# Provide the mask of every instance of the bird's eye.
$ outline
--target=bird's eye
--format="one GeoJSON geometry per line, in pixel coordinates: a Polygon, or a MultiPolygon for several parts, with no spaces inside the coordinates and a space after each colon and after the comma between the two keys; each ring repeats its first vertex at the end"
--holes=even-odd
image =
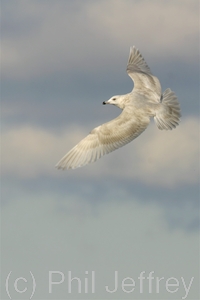
{"type": "Polygon", "coordinates": [[[116,100],[116,98],[113,98],[113,100],[116,100]]]}

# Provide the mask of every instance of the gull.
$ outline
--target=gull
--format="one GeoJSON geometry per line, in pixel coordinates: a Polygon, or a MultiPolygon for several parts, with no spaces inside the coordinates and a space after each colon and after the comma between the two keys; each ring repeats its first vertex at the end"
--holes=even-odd
{"type": "Polygon", "coordinates": [[[125,145],[133,140],[141,134],[146,129],[150,122],[150,117],[153,117],[157,127],[161,130],[170,130],[174,128],[179,124],[181,115],[179,103],[175,94],[169,87],[162,94],[161,86],[158,78],[154,76],[138,49],[134,46],[131,46],[127,67],[127,72],[134,84],[134,88],[130,93],[123,95],[118,95],[111,97],[108,101],[104,101],[102,105],[110,104],[119,107],[122,111],[118,117],[95,128],[60,160],[56,166],[59,169],[74,169],[94,162],[103,156],[125,145]]]}

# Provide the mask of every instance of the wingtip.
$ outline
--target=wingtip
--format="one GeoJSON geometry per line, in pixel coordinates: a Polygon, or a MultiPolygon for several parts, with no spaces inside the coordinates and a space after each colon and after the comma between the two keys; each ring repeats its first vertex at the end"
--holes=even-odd
{"type": "Polygon", "coordinates": [[[138,50],[135,45],[131,45],[133,46],[130,46],[130,52],[135,51],[133,50],[138,50]]]}
{"type": "Polygon", "coordinates": [[[130,46],[129,59],[128,60],[129,62],[130,57],[134,55],[138,52],[139,52],[139,49],[134,45],[132,46],[130,46]]]}
{"type": "Polygon", "coordinates": [[[57,170],[61,170],[60,169],[64,170],[66,168],[64,167],[63,167],[58,164],[56,164],[55,167],[57,170]]]}

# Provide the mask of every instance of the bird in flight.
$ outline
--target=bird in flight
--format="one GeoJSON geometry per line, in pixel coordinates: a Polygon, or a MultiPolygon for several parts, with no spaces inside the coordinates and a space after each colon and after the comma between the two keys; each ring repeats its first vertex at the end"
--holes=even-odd
{"type": "Polygon", "coordinates": [[[127,70],[128,75],[130,76],[134,83],[134,88],[130,93],[123,95],[117,95],[112,97],[107,101],[102,102],[104,105],[111,104],[119,107],[122,111],[120,115],[114,119],[95,128],[63,157],[55,166],[59,169],[73,169],[84,166],[95,161],[105,155],[127,144],[140,135],[147,127],[150,121],[150,117],[153,117],[157,127],[161,130],[170,130],[174,128],[179,124],[181,115],[180,112],[180,107],[175,93],[169,88],[162,93],[161,86],[158,78],[154,76],[146,63],[139,50],[135,46],[131,47],[128,61],[127,70]]]}

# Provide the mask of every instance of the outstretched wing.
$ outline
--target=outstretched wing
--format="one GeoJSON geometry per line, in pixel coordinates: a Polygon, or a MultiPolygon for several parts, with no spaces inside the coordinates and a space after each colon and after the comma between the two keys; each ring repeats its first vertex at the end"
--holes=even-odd
{"type": "Polygon", "coordinates": [[[141,54],[140,51],[133,46],[133,47],[130,48],[129,61],[128,59],[127,72],[129,76],[130,76],[134,83],[134,90],[140,92],[145,93],[145,91],[149,90],[154,93],[155,93],[155,101],[156,99],[158,103],[159,102],[161,94],[161,88],[160,83],[157,77],[153,76],[150,69],[141,54]]]}
{"type": "Polygon", "coordinates": [[[89,135],[82,140],[73,148],[60,160],[56,166],[59,169],[74,169],[96,161],[104,155],[109,153],[125,145],[130,142],[139,135],[145,130],[149,123],[149,118],[145,116],[139,116],[132,114],[126,112],[125,108],[120,115],[116,118],[111,121],[104,124],[92,130],[89,135]]]}

